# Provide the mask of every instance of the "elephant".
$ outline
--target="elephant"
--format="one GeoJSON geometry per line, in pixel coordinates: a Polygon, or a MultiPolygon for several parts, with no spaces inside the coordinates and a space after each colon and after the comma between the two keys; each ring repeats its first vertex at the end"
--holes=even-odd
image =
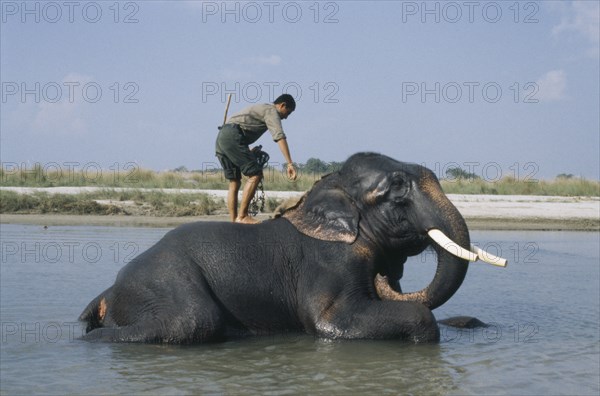
{"type": "Polygon", "coordinates": [[[304,332],[325,339],[395,339],[418,343],[434,343],[440,340],[440,331],[432,310],[447,302],[462,284],[468,269],[468,261],[477,258],[470,248],[469,232],[462,216],[445,195],[434,173],[423,166],[401,162],[378,153],[357,153],[348,158],[340,170],[323,177],[294,205],[275,218],[251,225],[216,221],[187,223],[168,232],[160,241],[125,265],[119,272],[113,285],[92,300],[79,317],[86,325],[85,340],[96,341],[188,344],[221,341],[234,337],[292,332],[304,332]],[[418,254],[431,245],[438,255],[437,270],[430,284],[420,291],[403,294],[400,283],[406,258],[418,254]],[[443,235],[451,248],[439,245],[432,231],[443,235]]]}

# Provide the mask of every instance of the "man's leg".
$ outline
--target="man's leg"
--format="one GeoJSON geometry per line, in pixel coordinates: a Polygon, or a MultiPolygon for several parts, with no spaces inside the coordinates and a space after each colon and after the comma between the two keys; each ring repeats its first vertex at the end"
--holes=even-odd
{"type": "Polygon", "coordinates": [[[228,192],[227,205],[231,221],[235,221],[237,217],[238,195],[241,183],[239,180],[229,180],[229,188],[228,192]]]}
{"type": "Polygon", "coordinates": [[[235,220],[236,222],[250,224],[259,223],[259,221],[249,215],[248,212],[249,206],[252,199],[253,198],[259,183],[262,177],[262,174],[257,174],[259,175],[250,176],[245,185],[243,191],[239,214],[235,220]]]}
{"type": "Polygon", "coordinates": [[[234,221],[242,223],[255,223],[259,222],[248,216],[248,211],[250,203],[255,193],[262,176],[262,167],[258,163],[255,156],[250,150],[244,139],[242,132],[233,126],[226,124],[220,131],[217,141],[217,155],[222,164],[225,171],[225,177],[230,180],[228,199],[228,207],[230,216],[234,216],[234,221]],[[241,184],[233,184],[232,180],[240,180],[242,174],[249,177],[244,188],[239,212],[235,210],[237,203],[237,194],[241,184]]]}
{"type": "Polygon", "coordinates": [[[241,173],[240,169],[233,164],[230,159],[223,155],[218,155],[219,160],[224,169],[224,173],[225,177],[229,182],[227,201],[227,206],[231,221],[235,221],[237,217],[238,195],[239,190],[241,185],[241,173]]]}

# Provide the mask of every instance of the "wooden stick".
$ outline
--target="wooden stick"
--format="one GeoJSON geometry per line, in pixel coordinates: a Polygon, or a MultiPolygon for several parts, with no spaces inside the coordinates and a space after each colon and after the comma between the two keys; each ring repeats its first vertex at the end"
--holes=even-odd
{"type": "Polygon", "coordinates": [[[223,126],[226,123],[228,111],[230,105],[231,97],[232,93],[228,94],[228,96],[225,111],[223,123],[223,126]]]}

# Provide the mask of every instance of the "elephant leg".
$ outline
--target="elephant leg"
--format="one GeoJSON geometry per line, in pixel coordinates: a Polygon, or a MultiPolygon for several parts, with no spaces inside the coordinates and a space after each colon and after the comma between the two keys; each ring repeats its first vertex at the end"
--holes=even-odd
{"type": "MultiPolygon", "coordinates": [[[[225,318],[220,308],[207,291],[199,290],[188,290],[187,297],[184,301],[179,300],[171,304],[160,304],[154,303],[138,305],[138,309],[144,313],[136,317],[130,323],[97,328],[84,335],[82,339],[90,341],[125,342],[156,343],[168,343],[181,344],[214,341],[222,339],[225,333],[225,318]]],[[[111,316],[111,301],[107,302],[107,316],[111,316]]],[[[112,317],[110,322],[120,324],[121,320],[116,321],[112,317]]]]}
{"type": "Polygon", "coordinates": [[[223,328],[219,327],[215,328],[213,321],[210,326],[199,325],[190,320],[187,324],[185,321],[173,319],[178,322],[177,328],[173,325],[170,319],[164,321],[155,319],[156,320],[144,320],[132,325],[117,327],[105,327],[97,328],[84,335],[82,339],[88,341],[120,342],[143,343],[163,343],[182,344],[208,342],[220,340],[223,336],[223,328]]]}
{"type": "Polygon", "coordinates": [[[357,305],[349,303],[343,308],[332,307],[321,317],[316,326],[317,334],[326,338],[353,339],[400,339],[412,341],[416,343],[438,342],[440,335],[439,328],[432,312],[426,307],[419,303],[400,301],[368,301],[357,305]]]}

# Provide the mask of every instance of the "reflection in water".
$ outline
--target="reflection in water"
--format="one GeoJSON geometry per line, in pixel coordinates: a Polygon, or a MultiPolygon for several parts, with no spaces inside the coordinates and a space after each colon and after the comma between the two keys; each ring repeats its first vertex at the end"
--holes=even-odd
{"type": "Polygon", "coordinates": [[[399,392],[435,394],[451,392],[456,389],[454,369],[442,357],[440,345],[417,346],[405,343],[382,341],[368,341],[346,342],[321,340],[305,335],[290,335],[247,339],[213,345],[187,347],[132,345],[116,345],[106,346],[111,349],[110,363],[120,377],[120,382],[134,383],[138,386],[152,384],[153,388],[144,390],[168,392],[171,387],[178,389],[192,387],[202,393],[218,393],[235,394],[247,391],[264,393],[276,390],[296,393],[336,392],[334,393],[399,392]],[[157,382],[157,378],[163,378],[164,383],[157,382]]]}

